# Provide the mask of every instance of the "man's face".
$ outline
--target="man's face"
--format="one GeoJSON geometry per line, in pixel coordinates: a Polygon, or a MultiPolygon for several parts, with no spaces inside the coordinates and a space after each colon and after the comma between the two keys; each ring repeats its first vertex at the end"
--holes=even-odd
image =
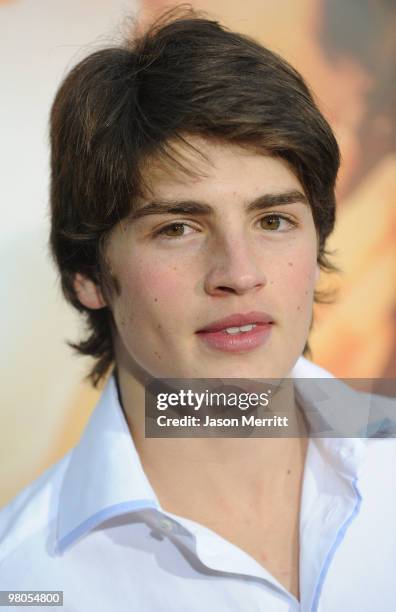
{"type": "Polygon", "coordinates": [[[116,350],[118,364],[132,371],[135,364],[154,377],[180,378],[266,378],[279,377],[287,374],[303,351],[311,321],[314,286],[317,278],[317,237],[310,207],[306,202],[301,184],[283,161],[251,152],[235,145],[217,144],[191,136],[190,141],[208,156],[208,164],[189,153],[192,167],[200,170],[200,176],[191,178],[181,173],[176,174],[153,162],[146,174],[151,194],[139,203],[140,211],[150,206],[151,213],[124,220],[112,231],[105,256],[121,289],[110,301],[117,329],[116,350]],[[240,325],[225,323],[227,330],[201,332],[213,323],[233,315],[242,315],[241,324],[248,313],[248,327],[240,331],[240,325]],[[178,210],[168,212],[157,209],[159,205],[170,205],[178,210]]]}

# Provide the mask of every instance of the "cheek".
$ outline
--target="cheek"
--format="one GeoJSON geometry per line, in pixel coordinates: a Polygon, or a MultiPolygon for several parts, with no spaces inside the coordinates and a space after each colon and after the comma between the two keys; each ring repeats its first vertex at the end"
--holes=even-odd
{"type": "Polygon", "coordinates": [[[282,301],[285,308],[296,311],[302,311],[312,307],[313,294],[316,282],[317,270],[316,259],[313,258],[311,253],[300,252],[289,258],[279,267],[278,273],[273,280],[273,285],[281,286],[278,291],[282,294],[282,301]]]}
{"type": "Polygon", "coordinates": [[[156,261],[148,262],[142,259],[136,259],[133,266],[125,266],[118,272],[118,277],[121,288],[120,300],[124,313],[128,313],[129,319],[136,320],[143,316],[146,320],[151,313],[154,317],[158,312],[177,310],[185,299],[186,289],[186,273],[175,264],[162,265],[156,261]]]}

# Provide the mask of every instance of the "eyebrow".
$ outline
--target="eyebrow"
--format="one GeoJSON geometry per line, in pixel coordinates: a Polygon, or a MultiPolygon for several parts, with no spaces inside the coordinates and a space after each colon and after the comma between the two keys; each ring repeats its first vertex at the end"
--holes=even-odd
{"type": "MultiPolygon", "coordinates": [[[[132,212],[129,217],[129,221],[135,221],[143,217],[151,215],[168,214],[191,214],[201,216],[209,216],[215,214],[215,209],[207,203],[191,200],[155,200],[147,203],[132,212]]],[[[277,206],[298,203],[303,203],[308,205],[308,199],[303,193],[297,190],[292,190],[285,192],[261,195],[249,203],[246,207],[247,213],[263,210],[277,206]]]]}

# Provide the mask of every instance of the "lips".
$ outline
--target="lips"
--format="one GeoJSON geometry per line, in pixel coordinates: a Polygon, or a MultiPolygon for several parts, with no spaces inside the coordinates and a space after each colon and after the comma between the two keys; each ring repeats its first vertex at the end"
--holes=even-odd
{"type": "Polygon", "coordinates": [[[214,321],[198,331],[197,333],[205,333],[222,331],[230,327],[239,327],[250,324],[265,325],[273,323],[273,320],[271,316],[264,312],[250,312],[245,314],[237,313],[219,320],[214,321]]]}
{"type": "Polygon", "coordinates": [[[262,312],[251,312],[244,314],[235,314],[213,322],[209,324],[197,332],[197,337],[204,346],[211,351],[221,352],[230,354],[250,352],[266,345],[271,336],[274,322],[272,318],[266,313],[262,312]],[[242,330],[235,330],[226,331],[227,328],[237,328],[252,325],[252,329],[242,330]]]}

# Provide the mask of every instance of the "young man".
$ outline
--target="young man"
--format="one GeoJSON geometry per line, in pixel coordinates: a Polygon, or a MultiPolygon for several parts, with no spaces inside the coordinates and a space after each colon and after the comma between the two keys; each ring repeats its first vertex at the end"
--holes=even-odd
{"type": "Polygon", "coordinates": [[[52,175],[51,186],[52,222],[51,243],[67,299],[87,317],[91,335],[76,347],[97,359],[90,377],[97,385],[114,363],[115,367],[101,399],[77,447],[1,512],[0,524],[0,588],[4,590],[63,590],[65,610],[171,610],[372,611],[375,605],[383,612],[394,610],[391,576],[396,560],[393,518],[396,507],[392,469],[396,448],[391,440],[369,443],[358,438],[309,439],[305,437],[249,438],[145,438],[145,386],[154,379],[295,379],[298,393],[286,396],[290,417],[306,410],[313,397],[297,380],[331,376],[301,357],[306,346],[319,267],[329,268],[324,245],[334,223],[334,187],[339,161],[337,142],[299,74],[279,57],[250,40],[193,14],[164,20],[126,46],[95,52],[73,69],[58,91],[51,114],[52,175]]]}

